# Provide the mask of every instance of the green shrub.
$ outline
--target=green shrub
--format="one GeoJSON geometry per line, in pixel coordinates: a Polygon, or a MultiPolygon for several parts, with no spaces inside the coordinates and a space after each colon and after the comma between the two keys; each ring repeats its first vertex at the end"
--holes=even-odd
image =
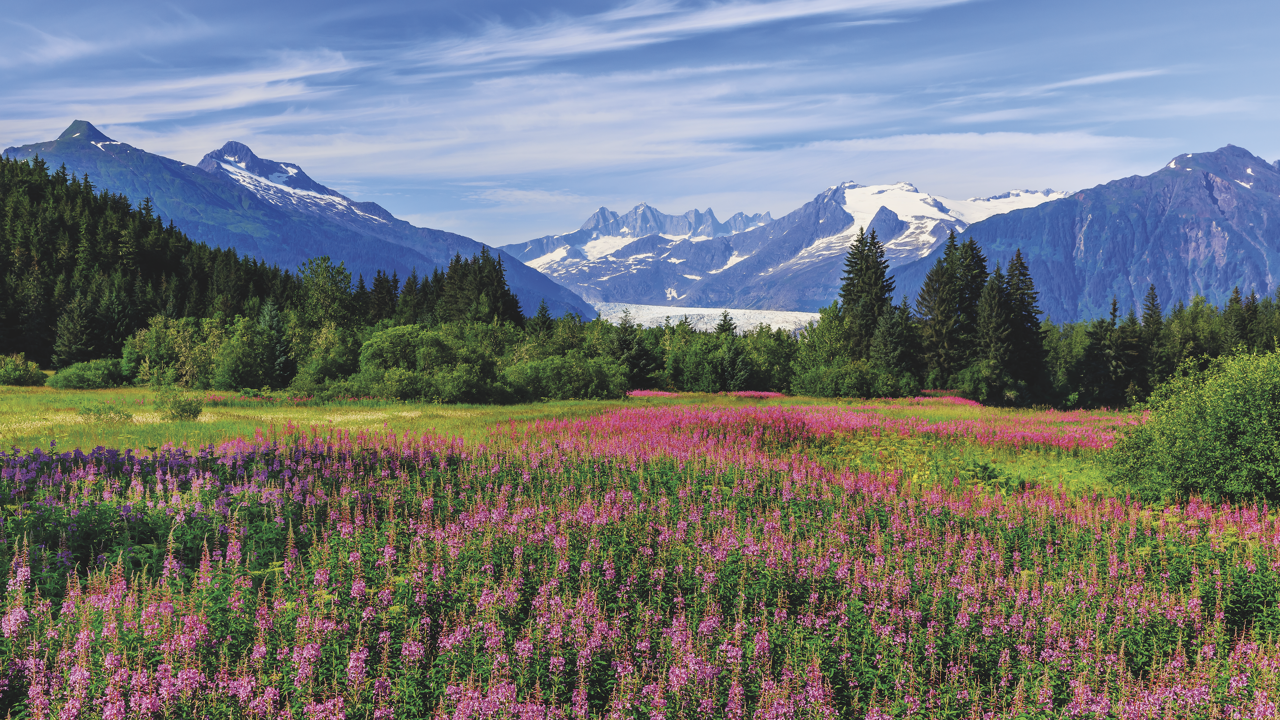
{"type": "Polygon", "coordinates": [[[103,403],[81,407],[78,415],[87,422],[98,424],[112,424],[133,422],[134,415],[122,407],[103,403]]]}
{"type": "Polygon", "coordinates": [[[874,397],[880,385],[878,375],[864,359],[839,365],[816,367],[799,372],[793,380],[792,387],[792,394],[814,397],[874,397]]]}
{"type": "Polygon", "coordinates": [[[203,398],[198,396],[179,393],[173,386],[166,386],[159,391],[156,400],[156,408],[161,413],[162,419],[169,421],[196,421],[201,414],[203,407],[203,398]]]}
{"type": "Polygon", "coordinates": [[[19,353],[14,355],[0,356],[0,385],[29,386],[37,386],[46,384],[46,375],[41,371],[36,363],[27,361],[24,354],[19,353]]]}
{"type": "Polygon", "coordinates": [[[572,353],[568,356],[556,356],[518,363],[503,371],[503,381],[519,396],[527,400],[551,399],[555,400],[578,399],[615,399],[624,397],[628,389],[625,366],[615,360],[603,358],[586,358],[577,353],[572,353]]]}
{"type": "Polygon", "coordinates": [[[77,363],[63,369],[49,379],[47,385],[60,389],[99,389],[116,387],[126,384],[128,379],[122,368],[122,361],[118,359],[103,359],[77,363]]]}
{"type": "Polygon", "coordinates": [[[1206,371],[1197,370],[1194,359],[1183,364],[1173,378],[1156,388],[1147,404],[1150,416],[1146,423],[1133,429],[1117,445],[1112,456],[1111,482],[1125,484],[1146,500],[1166,500],[1200,494],[1211,500],[1265,499],[1273,505],[1280,500],[1280,351],[1266,354],[1244,354],[1216,359],[1206,371]]]}

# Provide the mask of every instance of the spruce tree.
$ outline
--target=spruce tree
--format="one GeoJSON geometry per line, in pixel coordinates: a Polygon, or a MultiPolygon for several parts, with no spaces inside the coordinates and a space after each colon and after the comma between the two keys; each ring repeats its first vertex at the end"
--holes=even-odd
{"type": "Polygon", "coordinates": [[[1141,320],[1141,335],[1140,340],[1143,350],[1141,367],[1139,371],[1139,383],[1145,393],[1149,394],[1154,388],[1168,373],[1168,352],[1165,334],[1165,324],[1162,310],[1154,284],[1150,284],[1144,299],[1141,320]]]}
{"type": "Polygon", "coordinates": [[[93,318],[93,311],[84,293],[77,293],[58,319],[51,365],[58,370],[75,363],[93,359],[96,348],[90,343],[90,324],[93,318]]]}
{"type": "Polygon", "coordinates": [[[1014,378],[1042,391],[1045,378],[1045,365],[1046,353],[1037,292],[1029,269],[1019,248],[1005,270],[1005,292],[1010,314],[1010,373],[1014,378]]]}
{"type": "Polygon", "coordinates": [[[1240,290],[1237,285],[1233,290],[1222,315],[1224,335],[1222,344],[1224,353],[1232,353],[1240,344],[1247,345],[1251,334],[1244,306],[1244,301],[1240,290]]]}
{"type": "Polygon", "coordinates": [[[921,369],[921,356],[919,336],[912,317],[912,313],[904,296],[901,304],[882,315],[871,343],[869,355],[870,364],[875,369],[892,374],[900,381],[908,377],[918,386],[921,369]]]}
{"type": "Polygon", "coordinates": [[[736,325],[727,310],[724,310],[720,319],[714,329],[714,333],[718,335],[735,335],[737,330],[736,325]]]}
{"type": "Polygon", "coordinates": [[[947,243],[955,248],[947,258],[955,285],[957,322],[958,355],[962,364],[971,361],[980,355],[977,345],[978,305],[988,279],[986,259],[976,241],[971,237],[962,244],[954,245],[954,232],[947,243]]]}
{"type": "Polygon", "coordinates": [[[840,293],[840,318],[845,321],[846,343],[851,359],[866,359],[869,355],[871,340],[882,316],[891,309],[894,284],[892,277],[887,274],[888,264],[884,257],[884,249],[873,229],[869,234],[861,228],[847,255],[840,293]]]}
{"type": "MultiPolygon", "coordinates": [[[[363,274],[359,274],[352,300],[352,307],[354,315],[358,320],[372,324],[377,321],[372,319],[371,314],[372,298],[364,279],[363,274]]],[[[381,274],[380,269],[377,273],[381,274]]]]}
{"type": "MultiPolygon", "coordinates": [[[[546,299],[542,297],[537,311],[535,315],[527,321],[525,329],[528,334],[533,336],[540,337],[551,331],[554,326],[554,320],[550,312],[546,299]]],[[[628,312],[624,311],[624,320],[628,322],[631,320],[628,312]]]]}
{"type": "Polygon", "coordinates": [[[397,314],[397,292],[399,285],[398,278],[389,277],[381,269],[375,272],[374,282],[370,291],[370,303],[368,317],[369,324],[374,324],[384,319],[391,318],[397,314]]]}
{"type": "Polygon", "coordinates": [[[993,366],[1005,369],[1009,366],[1012,350],[1010,339],[1012,334],[1012,314],[1006,295],[1005,278],[998,265],[984,286],[977,306],[976,341],[977,361],[989,363],[993,366]]]}
{"type": "MultiPolygon", "coordinates": [[[[925,364],[926,386],[935,389],[940,389],[949,383],[951,377],[959,368],[958,306],[956,285],[944,253],[927,273],[916,299],[916,313],[919,318],[922,358],[925,364]]],[[[952,238],[948,246],[955,246],[952,238]]]]}

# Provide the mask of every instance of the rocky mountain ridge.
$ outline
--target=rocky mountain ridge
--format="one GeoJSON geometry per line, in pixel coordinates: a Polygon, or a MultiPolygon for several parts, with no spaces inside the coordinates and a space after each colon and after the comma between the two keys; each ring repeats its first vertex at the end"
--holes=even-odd
{"type": "Polygon", "coordinates": [[[1014,191],[991,197],[957,201],[922,193],[909,183],[873,186],[845,183],[827,189],[805,206],[775,221],[768,213],[748,216],[740,213],[718,227],[707,221],[715,219],[712,211],[691,211],[682,216],[665,215],[643,203],[624,216],[602,207],[576,231],[506,246],[515,256],[593,303],[628,303],[682,307],[724,307],[813,312],[830,303],[836,293],[845,254],[859,228],[874,229],[885,244],[891,265],[916,260],[943,241],[951,231],[961,232],[975,221],[1012,208],[1027,207],[1065,195],[1051,191],[1014,191]]]}
{"type": "MultiPolygon", "coordinates": [[[[40,158],[51,167],[62,165],[76,176],[87,174],[96,187],[125,195],[136,204],[149,197],[157,214],[174,222],[191,239],[217,247],[236,249],[238,253],[292,270],[309,258],[324,255],[371,280],[376,271],[397,272],[402,279],[415,270],[421,275],[446,265],[456,253],[470,258],[485,246],[469,238],[440,230],[417,227],[396,218],[379,205],[354,201],[312,179],[296,164],[262,159],[241,143],[231,142],[205,156],[198,165],[188,165],[111,139],[85,120],[76,120],[54,141],[4,149],[4,156],[19,159],[40,158]]],[[[555,315],[572,311],[593,318],[592,307],[573,293],[500,249],[494,251],[506,266],[508,283],[528,315],[545,299],[555,315]]]]}

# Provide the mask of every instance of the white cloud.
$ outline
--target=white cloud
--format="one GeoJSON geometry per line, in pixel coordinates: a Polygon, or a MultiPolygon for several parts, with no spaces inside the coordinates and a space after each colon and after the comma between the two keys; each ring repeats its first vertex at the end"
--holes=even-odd
{"type": "Polygon", "coordinates": [[[728,31],[769,23],[833,15],[875,15],[896,12],[912,12],[968,2],[972,0],[767,0],[763,2],[719,2],[688,8],[665,2],[634,3],[594,15],[572,18],[559,18],[528,27],[516,27],[496,23],[488,25],[478,36],[428,42],[406,56],[426,65],[475,66],[494,64],[520,64],[546,59],[620,50],[667,42],[694,36],[728,31]]]}
{"type": "Polygon", "coordinates": [[[9,19],[4,22],[19,29],[20,33],[6,33],[5,49],[0,51],[0,67],[14,67],[26,65],[53,65],[120,50],[135,50],[149,46],[179,44],[209,34],[209,27],[192,16],[180,14],[178,20],[166,23],[150,17],[146,23],[126,26],[114,32],[98,34],[94,39],[86,40],[74,34],[56,34],[44,31],[32,24],[9,19]]]}
{"type": "Polygon", "coordinates": [[[561,205],[576,205],[590,201],[579,194],[556,190],[526,190],[510,188],[494,188],[471,194],[471,198],[495,203],[505,209],[521,209],[533,206],[541,207],[561,205]]]}
{"type": "Polygon", "coordinates": [[[1148,69],[1146,70],[1136,70],[1124,71],[1093,75],[1055,83],[1045,84],[1033,90],[1037,92],[1051,91],[1063,88],[1098,85],[1157,76],[1168,74],[1169,70],[1162,69],[1148,69]]]}

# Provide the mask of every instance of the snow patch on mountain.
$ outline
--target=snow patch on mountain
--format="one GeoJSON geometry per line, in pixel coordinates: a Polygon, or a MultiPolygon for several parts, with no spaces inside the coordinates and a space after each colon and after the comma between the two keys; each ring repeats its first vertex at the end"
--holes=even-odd
{"type": "MultiPolygon", "coordinates": [[[[621,321],[625,313],[629,314],[632,321],[644,327],[656,327],[668,322],[675,324],[686,318],[695,330],[706,331],[713,330],[720,321],[724,308],[692,308],[622,303],[593,303],[593,306],[603,319],[615,324],[621,321]]],[[[816,313],[760,310],[731,308],[727,310],[740,332],[762,325],[789,330],[801,329],[810,322],[816,322],[820,316],[816,313]]]]}
{"type": "Polygon", "coordinates": [[[375,222],[387,224],[385,219],[363,212],[349,198],[336,194],[327,194],[283,185],[278,180],[280,173],[263,178],[243,168],[243,163],[221,162],[219,164],[231,178],[255,194],[267,201],[277,205],[291,205],[299,209],[328,214],[350,213],[375,222]]]}

